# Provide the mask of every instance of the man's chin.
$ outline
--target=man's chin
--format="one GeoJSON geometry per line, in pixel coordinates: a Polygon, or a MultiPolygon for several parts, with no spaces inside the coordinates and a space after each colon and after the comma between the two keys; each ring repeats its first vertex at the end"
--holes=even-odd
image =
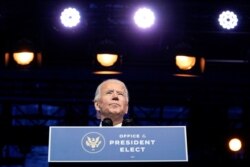
{"type": "Polygon", "coordinates": [[[113,116],[111,115],[115,116],[119,116],[124,114],[120,111],[114,110],[110,110],[110,114],[108,115],[113,116]]]}

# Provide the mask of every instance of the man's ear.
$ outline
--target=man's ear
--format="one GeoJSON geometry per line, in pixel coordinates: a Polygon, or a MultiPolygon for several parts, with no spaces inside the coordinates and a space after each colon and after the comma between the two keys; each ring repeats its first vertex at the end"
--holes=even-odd
{"type": "Polygon", "coordinates": [[[96,117],[97,119],[101,119],[100,112],[100,108],[98,102],[94,102],[94,104],[96,112],[96,117]]]}
{"type": "Polygon", "coordinates": [[[95,109],[96,111],[100,111],[100,108],[98,102],[94,102],[95,109]]]}

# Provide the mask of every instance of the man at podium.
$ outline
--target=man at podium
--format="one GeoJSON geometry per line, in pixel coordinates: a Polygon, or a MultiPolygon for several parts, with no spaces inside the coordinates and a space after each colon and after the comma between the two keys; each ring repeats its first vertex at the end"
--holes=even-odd
{"type": "Polygon", "coordinates": [[[100,83],[97,88],[95,94],[94,100],[93,100],[96,111],[96,115],[97,119],[100,119],[100,126],[113,126],[118,127],[125,126],[131,123],[129,119],[124,119],[125,115],[128,113],[129,103],[129,97],[128,90],[125,84],[121,80],[115,79],[107,79],[100,83]]]}
{"type": "Polygon", "coordinates": [[[94,99],[94,106],[96,110],[96,115],[99,120],[100,118],[100,126],[95,127],[91,126],[72,126],[68,127],[60,126],[54,126],[50,127],[48,161],[51,167],[68,166],[73,167],[93,165],[90,163],[95,163],[95,165],[108,166],[142,166],[144,167],[148,165],[152,166],[152,162],[185,162],[188,160],[186,143],[186,130],[185,126],[175,126],[171,127],[163,126],[136,126],[119,128],[119,127],[132,125],[132,122],[127,119],[129,98],[127,87],[123,82],[117,79],[107,79],[100,83],[97,87],[94,99]],[[110,128],[102,127],[103,126],[111,126],[110,128]]]}

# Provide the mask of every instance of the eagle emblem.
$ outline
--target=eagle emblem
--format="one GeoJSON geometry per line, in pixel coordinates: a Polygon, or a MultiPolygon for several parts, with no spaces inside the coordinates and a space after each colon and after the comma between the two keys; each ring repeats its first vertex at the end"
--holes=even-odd
{"type": "Polygon", "coordinates": [[[92,149],[98,148],[101,143],[100,137],[99,136],[95,138],[93,137],[87,137],[87,139],[85,143],[86,143],[86,145],[92,149]]]}

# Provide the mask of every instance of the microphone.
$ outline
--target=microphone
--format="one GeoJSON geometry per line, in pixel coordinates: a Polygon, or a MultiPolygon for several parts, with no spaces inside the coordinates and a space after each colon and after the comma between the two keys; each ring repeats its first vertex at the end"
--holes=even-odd
{"type": "Polygon", "coordinates": [[[133,119],[129,118],[131,119],[128,118],[126,119],[124,119],[122,123],[122,126],[133,126],[134,124],[134,123],[133,119]]]}
{"type": "Polygon", "coordinates": [[[113,121],[109,118],[104,118],[102,122],[102,126],[113,126],[113,121]]]}

